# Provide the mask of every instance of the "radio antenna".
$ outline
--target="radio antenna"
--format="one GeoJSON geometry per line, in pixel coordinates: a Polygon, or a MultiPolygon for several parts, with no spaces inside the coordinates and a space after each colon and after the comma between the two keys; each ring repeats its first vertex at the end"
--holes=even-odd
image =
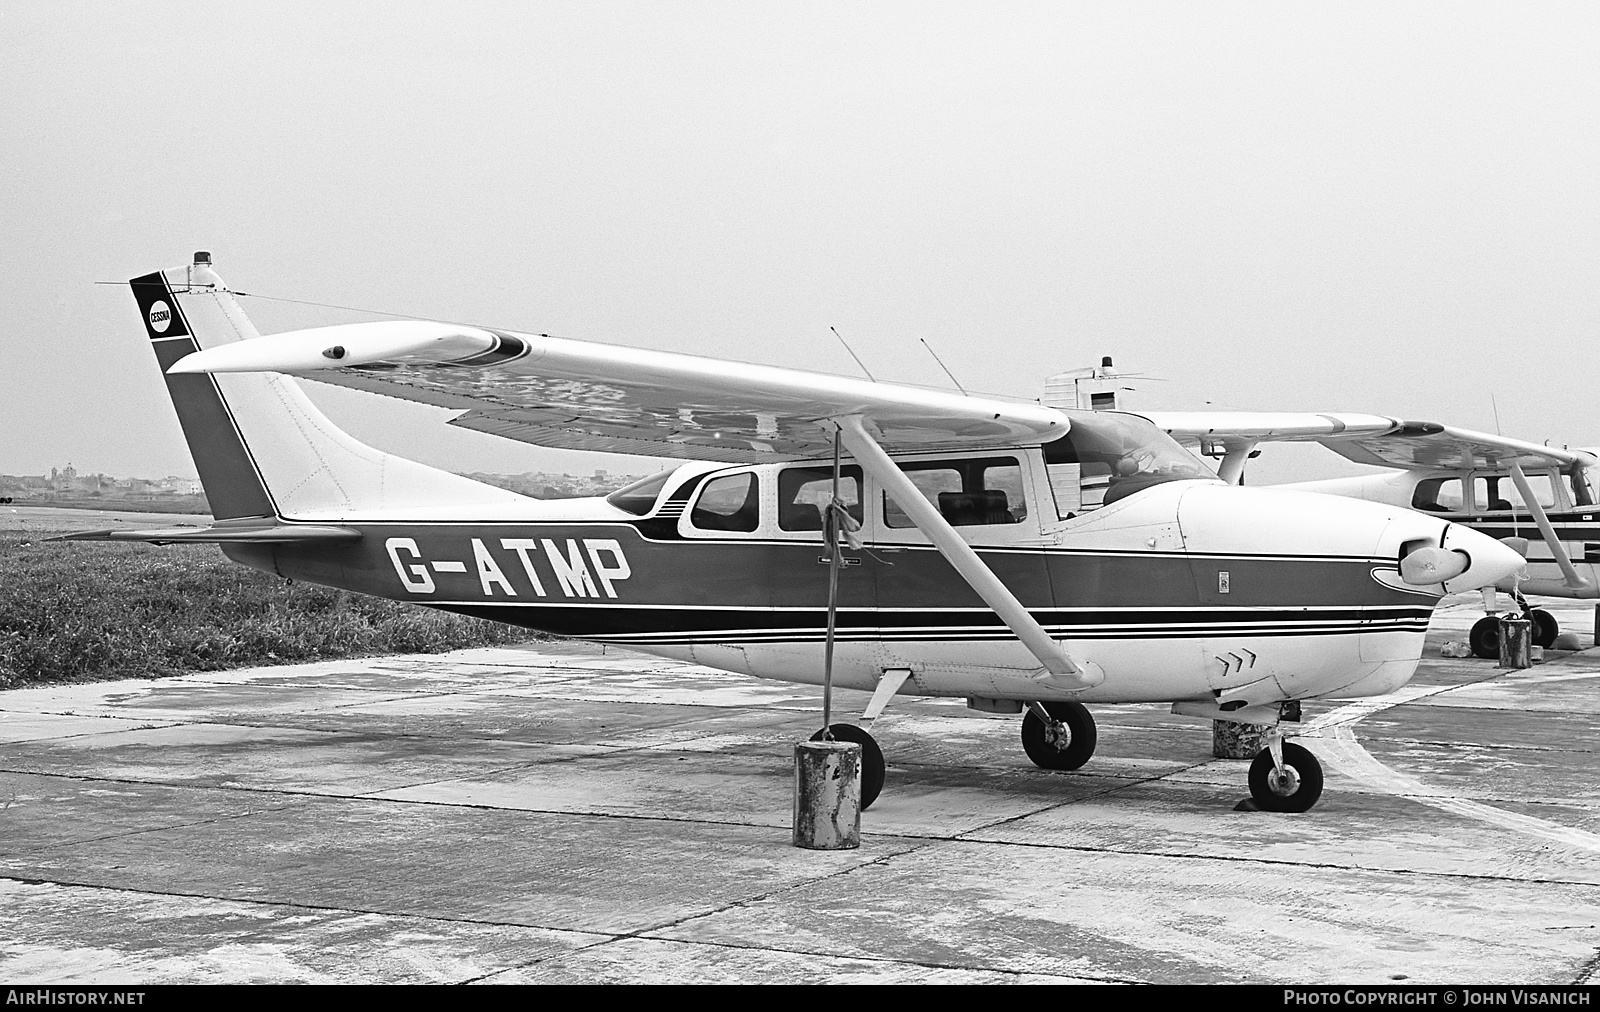
{"type": "Polygon", "coordinates": [[[829,328],[844,347],[858,366],[871,382],[876,382],[875,378],[851,348],[835,327],[830,326],[829,328]]]}
{"type": "Polygon", "coordinates": [[[964,396],[968,395],[967,392],[942,360],[925,340],[919,337],[918,340],[935,360],[956,387],[964,396]]]}
{"type": "Polygon", "coordinates": [[[1497,435],[1503,435],[1501,428],[1501,424],[1498,412],[1497,402],[1493,393],[1491,391],[1491,404],[1495,420],[1497,435]]]}

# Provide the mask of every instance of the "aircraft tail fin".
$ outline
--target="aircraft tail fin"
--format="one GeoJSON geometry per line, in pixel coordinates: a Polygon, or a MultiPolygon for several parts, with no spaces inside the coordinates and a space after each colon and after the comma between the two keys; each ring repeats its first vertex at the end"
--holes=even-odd
{"type": "Polygon", "coordinates": [[[525,501],[523,496],[377,450],[354,439],[324,416],[290,377],[271,373],[224,375],[167,373],[172,364],[194,351],[261,336],[212,268],[209,254],[201,252],[188,266],[131,279],[130,284],[215,519],[220,520],[273,516],[297,519],[340,519],[420,507],[525,501]]]}

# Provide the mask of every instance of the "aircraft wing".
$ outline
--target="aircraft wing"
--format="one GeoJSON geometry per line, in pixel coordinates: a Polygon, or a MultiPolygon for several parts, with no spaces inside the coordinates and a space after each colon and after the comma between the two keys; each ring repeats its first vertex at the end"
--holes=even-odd
{"type": "Polygon", "coordinates": [[[346,325],[272,335],[195,352],[173,365],[171,373],[275,371],[464,412],[449,423],[542,446],[703,460],[753,462],[819,458],[831,454],[833,436],[819,421],[858,414],[884,449],[906,451],[1036,444],[1062,436],[1071,425],[1065,412],[1030,401],[965,396],[943,391],[671,353],[421,321],[397,321],[346,325]]]}
{"type": "Polygon", "coordinates": [[[1402,420],[1378,415],[1345,414],[1226,412],[1139,412],[1186,446],[1213,453],[1246,448],[1265,441],[1314,441],[1355,462],[1399,469],[1454,471],[1473,469],[1504,469],[1516,463],[1524,467],[1564,467],[1589,460],[1588,454],[1430,422],[1402,420]]]}

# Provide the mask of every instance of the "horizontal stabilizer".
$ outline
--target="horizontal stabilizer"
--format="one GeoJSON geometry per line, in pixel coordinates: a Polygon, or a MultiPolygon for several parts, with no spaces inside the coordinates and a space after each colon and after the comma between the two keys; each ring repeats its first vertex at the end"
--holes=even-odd
{"type": "Polygon", "coordinates": [[[259,524],[234,524],[205,527],[173,527],[143,530],[110,530],[74,533],[50,539],[57,541],[136,541],[160,545],[179,543],[225,544],[253,543],[331,542],[360,540],[362,533],[354,528],[328,525],[263,523],[259,524]]]}

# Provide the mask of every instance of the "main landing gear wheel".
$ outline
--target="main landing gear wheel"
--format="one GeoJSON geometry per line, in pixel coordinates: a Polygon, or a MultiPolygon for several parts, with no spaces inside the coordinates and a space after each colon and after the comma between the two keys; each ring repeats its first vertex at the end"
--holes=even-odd
{"type": "Polygon", "coordinates": [[[1560,631],[1559,623],[1551,613],[1542,609],[1532,609],[1527,616],[1533,621],[1532,640],[1533,644],[1542,648],[1548,648],[1552,646],[1560,631]]]}
{"type": "Polygon", "coordinates": [[[1252,797],[1259,810],[1277,812],[1304,812],[1313,807],[1322,792],[1324,781],[1323,771],[1317,759],[1306,748],[1285,741],[1282,746],[1283,770],[1281,774],[1275,767],[1270,748],[1262,750],[1253,760],[1248,777],[1252,797]]]}
{"type": "MultiPolygon", "coordinates": [[[[886,766],[882,751],[871,735],[861,727],[843,723],[834,723],[827,729],[835,741],[856,743],[861,746],[860,791],[860,809],[865,810],[877,799],[884,785],[886,766]]],[[[824,731],[819,730],[811,736],[812,741],[824,740],[824,731]]]]}
{"type": "Polygon", "coordinates": [[[1499,659],[1499,616],[1489,615],[1477,621],[1473,626],[1469,634],[1469,644],[1473,654],[1481,659],[1499,659]]]}
{"type": "Polygon", "coordinates": [[[1084,705],[1076,702],[1053,702],[1038,704],[1053,718],[1048,725],[1037,714],[1033,706],[1029,707],[1024,716],[1021,733],[1024,750],[1032,762],[1041,768],[1053,770],[1076,770],[1085,764],[1093,754],[1097,743],[1097,730],[1092,716],[1084,705]]]}

